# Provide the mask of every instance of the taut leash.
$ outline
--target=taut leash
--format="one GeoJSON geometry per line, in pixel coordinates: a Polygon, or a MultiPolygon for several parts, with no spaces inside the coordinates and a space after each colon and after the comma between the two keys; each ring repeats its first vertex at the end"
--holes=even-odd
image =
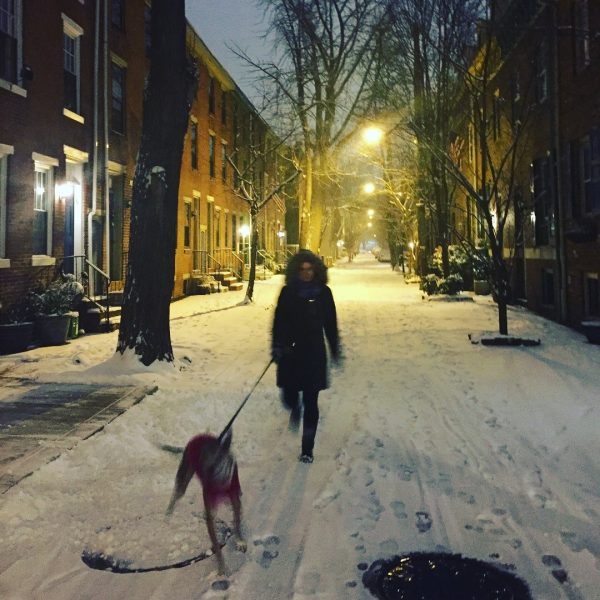
{"type": "Polygon", "coordinates": [[[255,382],[249,393],[246,396],[239,407],[226,426],[219,436],[218,440],[221,442],[223,438],[228,431],[250,397],[256,388],[259,383],[262,379],[273,362],[273,359],[271,359],[255,382]]]}

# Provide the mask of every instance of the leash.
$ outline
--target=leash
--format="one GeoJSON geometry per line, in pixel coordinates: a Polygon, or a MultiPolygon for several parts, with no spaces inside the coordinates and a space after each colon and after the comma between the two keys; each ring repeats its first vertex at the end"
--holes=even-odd
{"type": "Polygon", "coordinates": [[[255,382],[249,393],[246,396],[239,407],[226,426],[219,436],[218,440],[221,442],[224,437],[231,427],[233,423],[256,388],[264,376],[271,365],[274,361],[271,359],[258,378],[255,382]]]}

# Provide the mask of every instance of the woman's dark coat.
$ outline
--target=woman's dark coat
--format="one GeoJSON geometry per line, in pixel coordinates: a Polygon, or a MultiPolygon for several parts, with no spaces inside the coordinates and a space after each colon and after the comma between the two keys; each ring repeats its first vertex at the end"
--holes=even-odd
{"type": "Polygon", "coordinates": [[[272,335],[273,351],[279,350],[280,357],[277,370],[277,386],[294,390],[322,390],[328,388],[328,377],[327,358],[324,335],[327,339],[332,356],[337,359],[339,352],[336,310],[331,289],[325,284],[326,278],[325,270],[321,270],[319,265],[315,265],[315,280],[308,286],[304,285],[292,274],[281,291],[276,307],[272,335]]]}

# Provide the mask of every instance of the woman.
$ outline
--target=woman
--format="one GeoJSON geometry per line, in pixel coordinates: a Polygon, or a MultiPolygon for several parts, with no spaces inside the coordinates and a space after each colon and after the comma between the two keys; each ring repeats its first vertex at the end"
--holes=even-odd
{"type": "Polygon", "coordinates": [[[331,290],[327,285],[327,270],[321,259],[308,250],[302,250],[290,259],[286,270],[285,285],[282,289],[276,307],[272,333],[272,356],[277,365],[277,384],[282,390],[284,404],[291,410],[290,429],[297,430],[300,418],[300,404],[299,393],[302,392],[302,403],[304,407],[302,445],[300,461],[312,464],[314,442],[319,418],[318,393],[328,387],[328,372],[324,333],[327,340],[333,361],[337,363],[340,357],[336,310],[331,290]]]}

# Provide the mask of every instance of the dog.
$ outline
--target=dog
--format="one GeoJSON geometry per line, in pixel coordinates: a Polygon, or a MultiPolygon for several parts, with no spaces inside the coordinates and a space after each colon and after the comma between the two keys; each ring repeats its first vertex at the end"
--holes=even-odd
{"type": "Polygon", "coordinates": [[[190,440],[186,446],[176,474],[174,489],[166,513],[168,517],[172,514],[175,504],[185,493],[189,483],[195,473],[200,481],[202,487],[207,526],[213,552],[217,558],[219,575],[227,574],[221,548],[215,532],[215,510],[221,502],[228,499],[232,505],[234,520],[234,533],[237,549],[243,552],[247,550],[247,544],[242,535],[241,528],[242,511],[241,498],[241,491],[236,460],[231,451],[232,434],[230,429],[220,438],[207,434],[197,435],[190,440]]]}

